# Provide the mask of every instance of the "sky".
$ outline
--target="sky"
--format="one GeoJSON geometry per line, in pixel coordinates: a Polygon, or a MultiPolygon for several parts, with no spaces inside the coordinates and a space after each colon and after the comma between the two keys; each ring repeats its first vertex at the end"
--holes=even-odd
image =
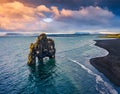
{"type": "Polygon", "coordinates": [[[109,32],[113,33],[116,32],[120,33],[120,0],[0,0],[0,32],[37,32],[56,33],[66,33],[85,32],[97,33],[100,32],[109,32]]]}

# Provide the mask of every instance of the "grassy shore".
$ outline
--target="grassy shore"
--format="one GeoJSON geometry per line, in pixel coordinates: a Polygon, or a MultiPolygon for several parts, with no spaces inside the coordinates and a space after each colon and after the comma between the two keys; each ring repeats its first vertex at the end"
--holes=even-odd
{"type": "Polygon", "coordinates": [[[120,38],[120,34],[107,34],[103,36],[99,36],[102,38],[120,38]]]}

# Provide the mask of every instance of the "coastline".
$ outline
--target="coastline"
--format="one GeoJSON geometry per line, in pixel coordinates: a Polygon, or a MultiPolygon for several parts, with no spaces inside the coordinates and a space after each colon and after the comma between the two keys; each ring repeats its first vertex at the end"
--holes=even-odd
{"type": "Polygon", "coordinates": [[[118,86],[120,86],[120,39],[112,39],[108,40],[96,40],[95,39],[96,43],[95,45],[105,49],[110,53],[106,56],[102,57],[98,57],[90,59],[90,63],[99,71],[103,73],[111,82],[118,86]]]}

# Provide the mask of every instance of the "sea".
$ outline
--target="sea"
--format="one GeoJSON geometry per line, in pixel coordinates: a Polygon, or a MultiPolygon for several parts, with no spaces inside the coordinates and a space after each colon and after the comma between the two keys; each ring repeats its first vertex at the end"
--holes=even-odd
{"type": "Polygon", "coordinates": [[[100,40],[97,35],[80,35],[78,36],[69,36],[71,37],[64,36],[51,37],[55,42],[56,52],[56,56],[55,60],[49,60],[48,58],[44,58],[44,60],[43,64],[40,64],[40,62],[36,62],[36,65],[31,67],[27,65],[28,56],[29,52],[29,46],[31,42],[35,42],[36,38],[37,37],[31,36],[8,36],[0,37],[0,94],[120,94],[120,88],[116,86],[112,83],[101,73],[90,64],[90,59],[92,58],[106,56],[108,53],[105,49],[95,46],[95,41],[93,40],[100,40]]]}

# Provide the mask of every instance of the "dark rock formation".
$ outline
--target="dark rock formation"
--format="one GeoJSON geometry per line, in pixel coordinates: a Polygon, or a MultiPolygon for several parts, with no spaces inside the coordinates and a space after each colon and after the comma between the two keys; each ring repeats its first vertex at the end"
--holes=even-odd
{"type": "Polygon", "coordinates": [[[43,62],[43,58],[46,57],[53,58],[54,60],[55,56],[55,47],[54,40],[53,40],[49,38],[48,39],[45,33],[43,33],[39,36],[38,37],[35,43],[31,43],[30,46],[30,52],[28,56],[28,65],[34,65],[36,62],[36,56],[38,58],[38,62],[43,62]]]}

